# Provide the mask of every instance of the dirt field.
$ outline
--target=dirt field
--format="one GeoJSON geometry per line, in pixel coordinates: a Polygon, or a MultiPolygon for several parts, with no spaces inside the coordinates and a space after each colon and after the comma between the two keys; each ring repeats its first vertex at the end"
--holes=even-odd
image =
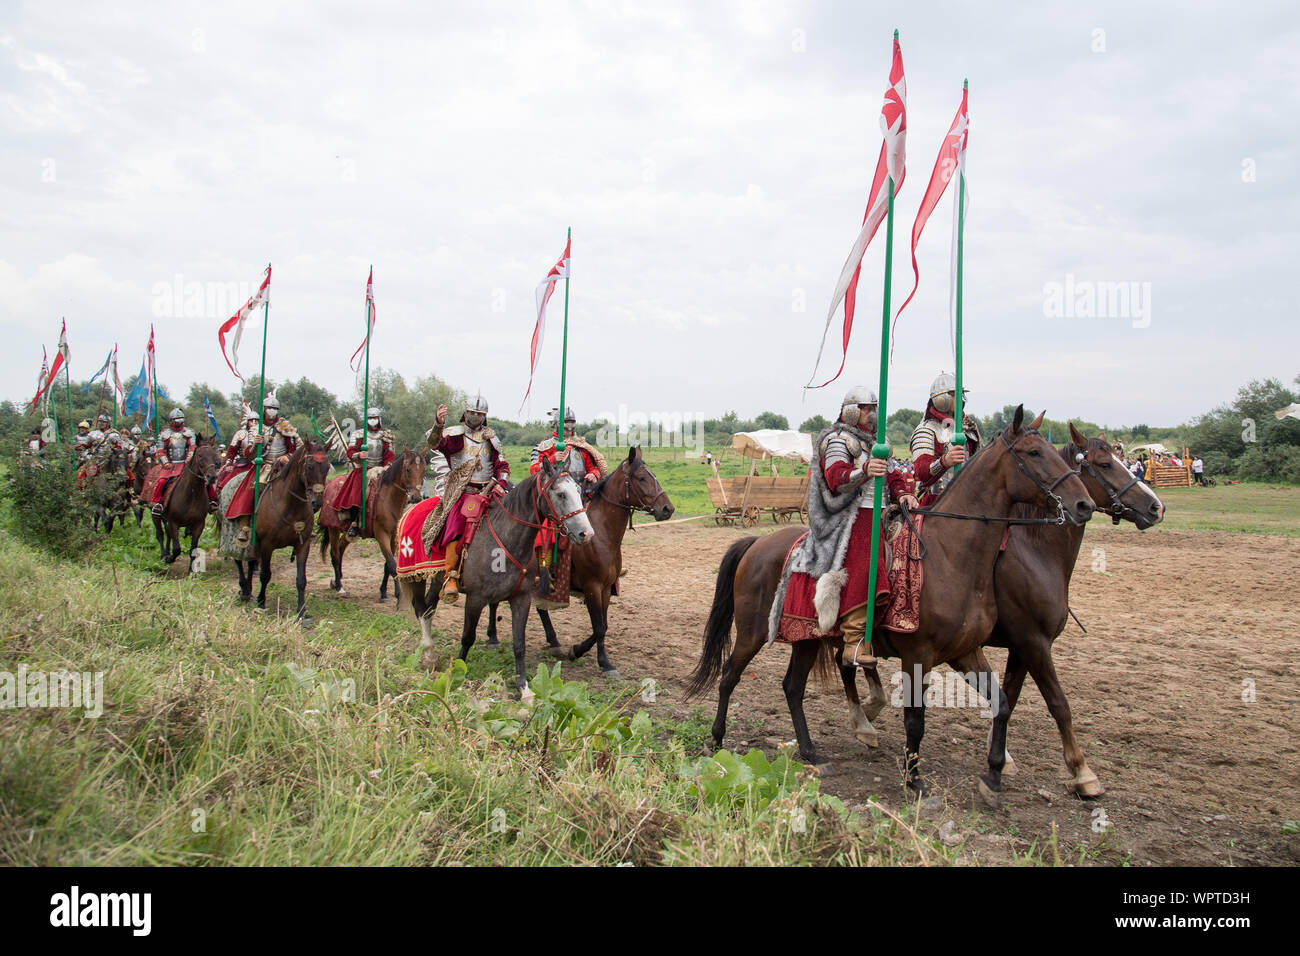
{"type": "MultiPolygon", "coordinates": [[[[1071,604],[1088,633],[1071,622],[1056,645],[1055,660],[1073,709],[1079,741],[1107,791],[1100,800],[1084,802],[1067,793],[1059,735],[1035,686],[1028,680],[1010,726],[1009,746],[1020,772],[1005,779],[1002,809],[989,811],[974,795],[974,779],[984,766],[988,722],[974,709],[928,709],[922,767],[942,805],[926,811],[952,820],[970,858],[994,862],[1047,845],[1054,823],[1063,861],[1141,865],[1300,864],[1300,835],[1283,835],[1283,821],[1300,820],[1300,650],[1293,603],[1300,539],[1158,529],[1143,533],[1097,521],[1090,526],[1071,587],[1071,604]],[[1105,549],[1105,574],[1092,570],[1095,548],[1105,549]],[[1251,685],[1255,701],[1242,700],[1251,685]]],[[[681,689],[698,656],[719,559],[729,543],[747,532],[696,522],[642,528],[626,538],[624,593],[611,607],[609,654],[626,681],[653,677],[659,686],[656,711],[712,719],[717,695],[684,704],[681,689]]],[[[873,796],[896,809],[907,804],[900,783],[903,745],[902,711],[888,706],[878,720],[881,748],[870,750],[850,736],[841,689],[813,685],[807,703],[810,730],[825,761],[824,788],[853,805],[873,796]]],[[[780,685],[790,651],[778,644],[760,653],[732,699],[726,748],[773,750],[794,734],[780,685]]],[[[379,577],[373,542],[349,551],[344,568],[348,599],[374,604],[379,577]]],[[[578,603],[554,618],[566,645],[590,633],[585,610],[578,603]]],[[[439,607],[434,622],[446,634],[459,634],[459,610],[439,607]]],[[[309,589],[327,593],[327,569],[312,555],[309,589]]],[[[529,627],[530,670],[542,653],[542,631],[534,618],[529,627]]],[[[574,676],[600,680],[593,656],[567,667],[574,676]]],[[[881,675],[887,691],[897,662],[883,661],[881,675]]],[[[1006,652],[988,652],[999,674],[1006,652]]]]}

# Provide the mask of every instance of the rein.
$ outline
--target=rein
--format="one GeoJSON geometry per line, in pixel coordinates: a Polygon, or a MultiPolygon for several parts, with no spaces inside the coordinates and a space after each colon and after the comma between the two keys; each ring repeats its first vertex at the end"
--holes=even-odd
{"type": "MultiPolygon", "coordinates": [[[[549,496],[549,489],[565,472],[559,471],[545,484],[534,480],[532,500],[536,524],[516,516],[502,504],[501,510],[514,522],[536,530],[542,529],[546,523],[541,514],[541,500],[545,500],[553,517],[558,513],[549,496]]],[[[490,512],[484,516],[484,520],[496,544],[520,572],[519,578],[511,592],[516,593],[524,582],[527,574],[527,565],[521,563],[504,544],[496,530],[490,512]]],[[[562,533],[562,524],[569,518],[585,511],[585,505],[554,519],[557,527],[557,532],[562,533]]]]}

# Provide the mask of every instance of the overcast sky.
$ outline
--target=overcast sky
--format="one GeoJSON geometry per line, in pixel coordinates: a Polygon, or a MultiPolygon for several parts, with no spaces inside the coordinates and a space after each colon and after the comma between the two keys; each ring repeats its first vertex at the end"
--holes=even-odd
{"type": "MultiPolygon", "coordinates": [[[[834,285],[860,222],[880,143],[878,117],[897,26],[908,80],[908,171],[895,218],[894,308],[912,285],[908,235],[937,151],[970,77],[969,210],[966,240],[966,372],[972,410],[982,414],[1012,402],[1111,424],[1177,424],[1229,398],[1246,379],[1300,373],[1294,282],[1300,245],[1300,28],[1295,4],[976,3],[912,4],[716,2],[467,4],[194,3],[104,5],[4,0],[0,28],[0,396],[30,399],[44,344],[52,349],[66,315],[75,379],[91,375],[116,340],[123,378],[137,370],[151,320],[156,326],[161,380],[176,392],[198,380],[233,389],[215,337],[229,286],[251,292],[268,260],[274,267],[267,373],[275,381],[306,375],[344,396],[353,392],[348,359],[363,333],[366,268],[374,263],[378,318],[371,363],[484,391],[501,418],[538,417],[558,399],[563,296],[555,295],[534,399],[521,415],[536,287],[574,228],[567,394],[583,421],[616,410],[683,412],[833,416],[845,387],[877,382],[885,231],[867,252],[846,376],[804,398],[834,285]],[[1140,297],[1123,316],[1050,315],[1049,288],[1132,281],[1140,297]],[[200,283],[214,304],[168,301],[175,284],[200,283]]],[[[952,367],[947,314],[951,205],[946,195],[919,245],[920,291],[899,324],[889,406],[921,408],[933,375],[952,367]]],[[[260,320],[248,329],[241,367],[257,370],[260,320]]]]}

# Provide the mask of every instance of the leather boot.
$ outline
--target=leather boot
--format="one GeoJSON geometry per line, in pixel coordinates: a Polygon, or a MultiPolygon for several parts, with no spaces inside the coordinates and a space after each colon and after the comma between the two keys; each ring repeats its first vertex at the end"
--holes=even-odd
{"type": "Polygon", "coordinates": [[[447,545],[445,553],[445,562],[446,576],[440,599],[447,604],[454,604],[458,602],[460,594],[458,586],[459,574],[460,542],[456,541],[447,545]]]}
{"type": "Polygon", "coordinates": [[[872,656],[870,640],[866,635],[867,612],[865,607],[860,607],[844,615],[838,623],[843,636],[844,643],[842,662],[845,666],[867,667],[876,665],[876,659],[872,656]]]}

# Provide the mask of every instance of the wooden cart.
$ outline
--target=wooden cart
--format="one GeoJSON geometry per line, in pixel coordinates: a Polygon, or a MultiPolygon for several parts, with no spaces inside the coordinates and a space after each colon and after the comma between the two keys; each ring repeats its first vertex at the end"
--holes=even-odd
{"type": "Polygon", "coordinates": [[[715,512],[715,522],[719,525],[739,524],[744,527],[754,527],[765,512],[775,523],[790,522],[797,516],[801,522],[807,523],[807,505],[808,479],[806,475],[802,477],[779,477],[752,475],[724,478],[711,477],[706,480],[715,512]]]}

